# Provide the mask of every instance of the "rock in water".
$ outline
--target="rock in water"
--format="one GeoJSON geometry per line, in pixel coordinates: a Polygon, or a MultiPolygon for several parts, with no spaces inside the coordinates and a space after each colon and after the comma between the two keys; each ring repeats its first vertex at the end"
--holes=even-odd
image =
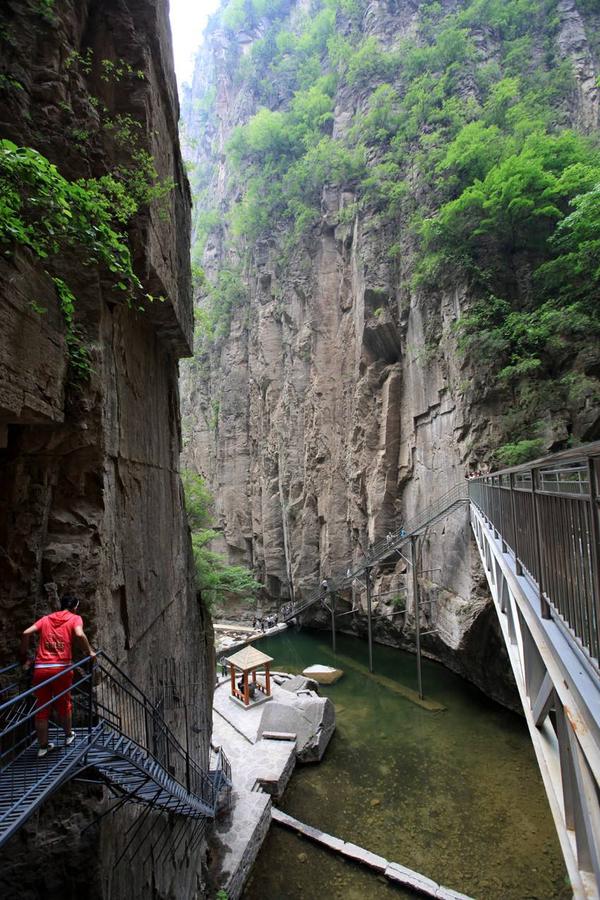
{"type": "Polygon", "coordinates": [[[263,732],[284,732],[296,734],[296,754],[298,761],[305,763],[320,761],[335,730],[335,709],[331,699],[304,695],[297,696],[290,695],[290,703],[271,702],[265,706],[258,732],[258,740],[262,737],[263,732]]]}
{"type": "Polygon", "coordinates": [[[302,674],[321,684],[332,684],[338,681],[343,675],[343,670],[323,665],[313,665],[303,670],[302,674]]]}
{"type": "Polygon", "coordinates": [[[280,686],[284,689],[293,693],[300,691],[313,691],[318,693],[318,682],[314,679],[305,677],[302,675],[296,675],[289,679],[280,682],[280,686]]]}

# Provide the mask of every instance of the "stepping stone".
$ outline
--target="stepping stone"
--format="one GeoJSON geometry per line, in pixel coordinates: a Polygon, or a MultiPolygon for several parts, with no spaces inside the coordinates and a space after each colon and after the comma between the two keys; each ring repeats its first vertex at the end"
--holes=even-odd
{"type": "Polygon", "coordinates": [[[313,665],[304,669],[302,674],[307,677],[321,684],[333,684],[339,680],[343,675],[343,670],[337,669],[329,666],[321,665],[313,665]]]}

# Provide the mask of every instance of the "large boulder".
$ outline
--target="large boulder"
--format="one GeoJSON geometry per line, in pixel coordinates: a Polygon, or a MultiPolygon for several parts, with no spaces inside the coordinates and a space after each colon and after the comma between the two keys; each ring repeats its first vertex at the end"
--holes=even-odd
{"type": "Polygon", "coordinates": [[[258,740],[262,737],[263,732],[283,732],[296,734],[296,754],[298,761],[305,763],[320,761],[335,729],[335,709],[331,699],[319,697],[313,694],[296,696],[292,694],[289,702],[283,703],[275,701],[265,705],[258,731],[258,740]]]}
{"type": "Polygon", "coordinates": [[[304,676],[311,678],[321,684],[332,684],[338,681],[343,675],[343,670],[324,665],[320,665],[316,664],[306,668],[303,672],[304,676]]]}
{"type": "Polygon", "coordinates": [[[295,675],[289,679],[281,682],[280,686],[287,691],[294,693],[301,691],[310,691],[318,693],[318,684],[316,680],[299,675],[295,675]]]}

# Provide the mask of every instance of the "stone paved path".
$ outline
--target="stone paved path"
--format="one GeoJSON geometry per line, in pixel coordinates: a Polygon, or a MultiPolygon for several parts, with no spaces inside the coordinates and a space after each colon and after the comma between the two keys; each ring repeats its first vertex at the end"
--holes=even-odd
{"type": "MultiPolygon", "coordinates": [[[[295,764],[295,742],[260,740],[256,737],[264,705],[246,710],[229,700],[229,680],[227,677],[215,690],[213,717],[213,745],[222,746],[231,764],[233,786],[230,811],[217,819],[215,828],[214,855],[211,871],[217,887],[225,889],[230,900],[236,900],[241,894],[245,881],[266,836],[271,820],[271,794],[279,798],[287,785],[295,764]]],[[[290,695],[285,690],[275,687],[278,693],[290,695]]]]}

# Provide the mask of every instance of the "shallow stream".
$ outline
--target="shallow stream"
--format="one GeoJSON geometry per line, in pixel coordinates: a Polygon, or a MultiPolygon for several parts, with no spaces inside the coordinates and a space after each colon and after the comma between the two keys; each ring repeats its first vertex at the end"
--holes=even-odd
{"type": "MultiPolygon", "coordinates": [[[[428,712],[363,672],[368,662],[366,642],[338,634],[336,659],[325,633],[290,630],[279,636],[260,640],[260,649],[274,657],[273,669],[300,673],[308,665],[320,663],[344,668],[345,675],[337,684],[319,689],[336,704],[337,730],[320,765],[297,767],[280,807],[300,820],[420,872],[445,885],[479,898],[552,900],[571,896],[556,834],[524,720],[485,698],[479,691],[438,664],[423,660],[424,695],[445,705],[444,712],[428,712]]],[[[274,824],[259,856],[244,894],[244,900],[314,900],[333,897],[348,900],[385,900],[409,895],[389,886],[384,878],[345,861],[274,824]]],[[[374,645],[374,673],[410,688],[416,688],[415,657],[397,650],[374,645]]]]}

